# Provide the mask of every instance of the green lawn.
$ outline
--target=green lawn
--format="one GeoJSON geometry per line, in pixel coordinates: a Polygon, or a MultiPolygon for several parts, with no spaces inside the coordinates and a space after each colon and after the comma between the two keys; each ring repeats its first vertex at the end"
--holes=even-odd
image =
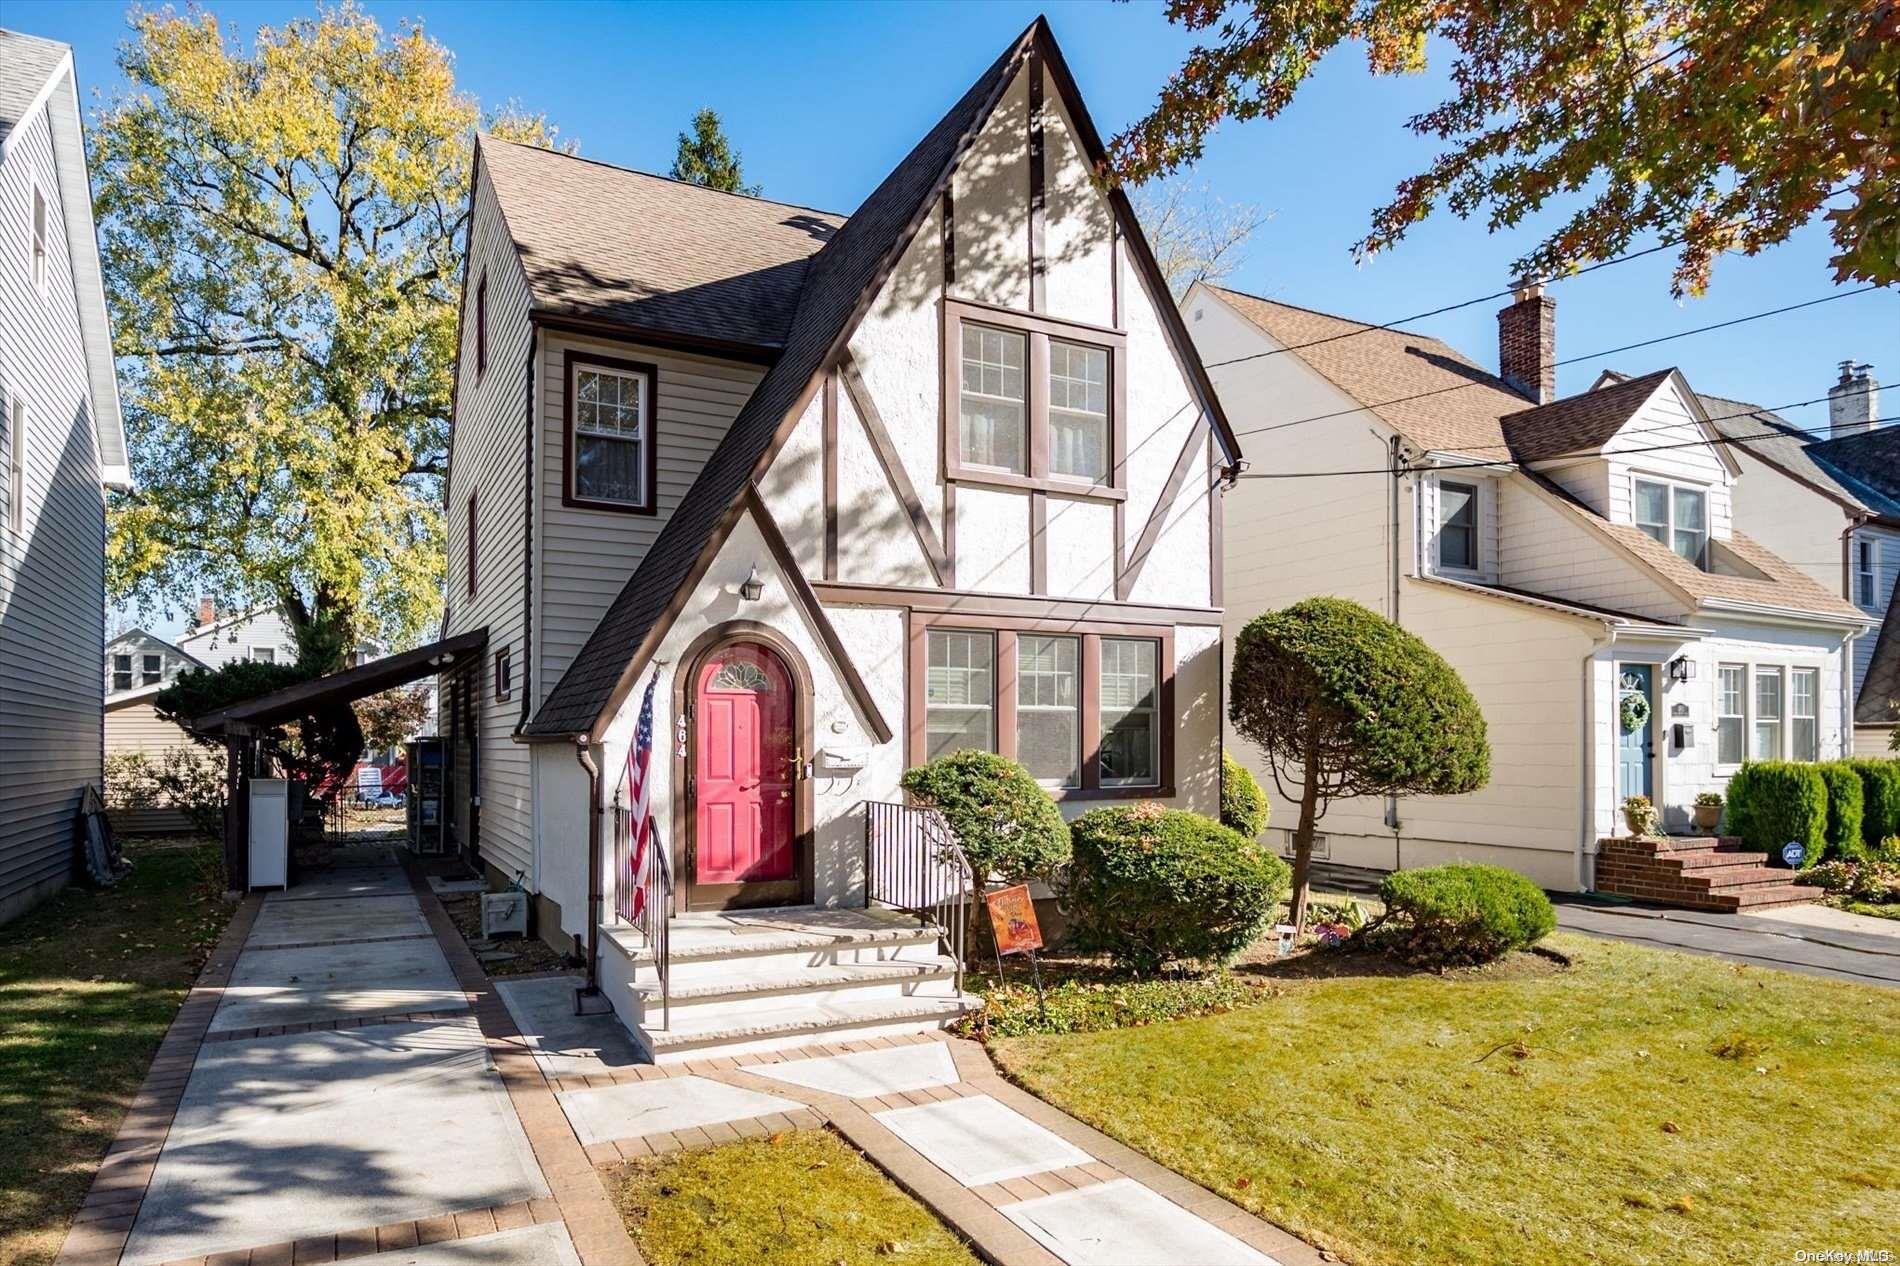
{"type": "Polygon", "coordinates": [[[131,875],[109,892],[70,888],[0,931],[0,1137],[8,1141],[0,1150],[0,1263],[51,1262],[159,1042],[228,917],[218,846],[201,842],[129,841],[126,849],[137,865],[131,875]]]}
{"type": "Polygon", "coordinates": [[[627,1166],[616,1201],[646,1260],[656,1266],[749,1266],[770,1261],[775,1266],[974,1266],[979,1261],[959,1239],[845,1142],[827,1130],[806,1130],[667,1155],[627,1166]]]}
{"type": "Polygon", "coordinates": [[[1282,974],[1278,997],[1226,1014],[1107,1032],[1011,1038],[992,1045],[1003,1068],[1033,1091],[1263,1216],[1357,1263],[1676,1263],[1688,1247],[1709,1262],[1789,1262],[1798,1248],[1900,1249],[1900,993],[1561,934],[1546,942],[1574,960],[1566,970],[1529,957],[1497,969],[1446,976],[1383,972],[1374,961],[1335,960],[1339,975],[1282,974]]]}

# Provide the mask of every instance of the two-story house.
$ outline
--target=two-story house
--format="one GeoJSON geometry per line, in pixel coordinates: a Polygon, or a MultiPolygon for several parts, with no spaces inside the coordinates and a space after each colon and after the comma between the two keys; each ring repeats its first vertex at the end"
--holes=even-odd
{"type": "Polygon", "coordinates": [[[542,936],[589,955],[611,1004],[656,1055],[940,1025],[965,1007],[935,934],[865,907],[909,903],[891,887],[938,865],[928,831],[903,817],[899,775],[935,755],[972,746],[1020,759],[1072,815],[1105,800],[1141,797],[1215,813],[1221,740],[1218,489],[1239,453],[1126,199],[1089,179],[1103,146],[1048,27],[1040,21],[1010,46],[850,216],[728,194],[487,137],[478,145],[447,498],[450,569],[445,638],[486,629],[486,656],[440,679],[442,728],[453,740],[451,818],[460,845],[534,894],[542,936]],[[651,757],[641,788],[671,880],[652,880],[620,833],[629,760],[650,697],[651,757]],[[631,926],[657,908],[670,915],[664,942],[631,926]],[[669,1005],[652,989],[670,971],[669,1005]]]}
{"type": "Polygon", "coordinates": [[[1873,627],[1856,641],[1852,665],[1856,753],[1884,754],[1900,715],[1900,633],[1891,617],[1900,575],[1900,427],[1879,423],[1879,393],[1868,365],[1843,361],[1838,380],[1829,387],[1829,428],[1824,436],[1801,430],[1774,412],[1746,403],[1703,396],[1715,425],[1730,439],[1744,477],[1737,482],[1733,508],[1737,526],[1857,607],[1873,627]]]}
{"type": "Polygon", "coordinates": [[[85,786],[101,782],[103,726],[99,675],[104,636],[104,489],[127,485],[129,477],[71,52],[66,45],[0,29],[0,922],[25,909],[69,881],[76,860],[74,821],[85,786]]]}
{"type": "MultiPolygon", "coordinates": [[[[1599,840],[1624,832],[1618,807],[1628,795],[1649,795],[1670,831],[1686,830],[1695,794],[1718,790],[1745,759],[1838,757],[1851,725],[1850,646],[1868,622],[1849,602],[1736,528],[1733,505],[1743,469],[1681,372],[1666,369],[1555,399],[1555,301],[1529,285],[1499,314],[1501,374],[1490,373],[1442,342],[1201,284],[1183,300],[1188,325],[1250,455],[1276,479],[1243,479],[1230,499],[1225,545],[1229,636],[1254,615],[1318,593],[1351,597],[1419,634],[1459,671],[1485,711],[1494,758],[1490,785],[1468,796],[1388,801],[1361,798],[1332,806],[1322,826],[1332,861],[1387,870],[1464,859],[1510,865],[1553,890],[1592,890],[1599,840]]],[[[1739,905],[1792,899],[1783,874],[1731,866],[1726,889],[1739,905]]],[[[1237,743],[1242,758],[1260,769],[1259,755],[1237,743]]],[[[1279,823],[1294,815],[1276,796],[1279,823]]]]}

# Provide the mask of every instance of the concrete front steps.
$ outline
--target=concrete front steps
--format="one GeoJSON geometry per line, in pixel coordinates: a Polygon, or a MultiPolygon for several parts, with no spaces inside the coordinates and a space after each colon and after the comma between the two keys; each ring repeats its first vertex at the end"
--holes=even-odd
{"type": "Polygon", "coordinates": [[[1767,867],[1767,854],[1743,851],[1738,837],[1669,837],[1649,838],[1611,838],[1599,840],[1595,874],[1597,890],[1655,904],[1724,913],[1809,903],[1817,898],[1817,889],[1792,883],[1791,871],[1767,867]]]}
{"type": "MultiPolygon", "coordinates": [[[[638,1017],[630,1026],[657,1064],[738,1055],[945,1028],[981,1002],[956,990],[956,961],[940,951],[940,930],[893,911],[790,909],[701,913],[678,916],[669,925],[669,1004],[663,1017],[657,968],[634,931],[606,928],[605,938],[631,973],[625,984],[638,1017]]],[[[603,984],[615,975],[603,960],[603,984]]]]}

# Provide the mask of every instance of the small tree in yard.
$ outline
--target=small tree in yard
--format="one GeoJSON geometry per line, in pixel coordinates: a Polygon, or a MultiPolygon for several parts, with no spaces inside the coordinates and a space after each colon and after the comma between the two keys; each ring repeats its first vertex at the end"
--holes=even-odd
{"type": "Polygon", "coordinates": [[[1231,675],[1229,718],[1241,734],[1259,746],[1281,795],[1301,806],[1294,834],[1292,921],[1303,927],[1315,827],[1333,801],[1371,795],[1461,794],[1481,788],[1488,781],[1490,757],[1483,714],[1457,673],[1422,640],[1357,603],[1337,598],[1311,598],[1252,620],[1238,636],[1231,675]]]}

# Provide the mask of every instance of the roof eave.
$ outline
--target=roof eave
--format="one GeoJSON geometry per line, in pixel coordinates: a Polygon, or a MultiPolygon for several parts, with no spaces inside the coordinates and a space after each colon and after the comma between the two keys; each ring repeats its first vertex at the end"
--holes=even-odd
{"type": "Polygon", "coordinates": [[[1698,599],[1695,605],[1700,610],[1721,614],[1737,615],[1767,622],[1805,626],[1820,625],[1861,632],[1871,628],[1873,622],[1863,615],[1815,611],[1794,607],[1712,596],[1698,599]]]}

